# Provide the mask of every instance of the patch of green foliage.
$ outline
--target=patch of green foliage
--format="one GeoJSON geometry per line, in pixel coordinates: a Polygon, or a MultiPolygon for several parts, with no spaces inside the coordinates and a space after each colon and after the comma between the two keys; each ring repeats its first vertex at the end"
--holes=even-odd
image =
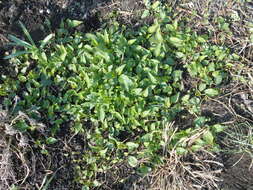
{"type": "MultiPolygon", "coordinates": [[[[168,151],[175,148],[179,154],[184,154],[190,151],[196,151],[204,147],[215,148],[215,133],[221,131],[223,126],[218,125],[208,126],[206,117],[200,117],[200,103],[207,96],[215,96],[219,94],[218,86],[228,79],[227,66],[231,58],[228,49],[209,44],[206,36],[199,35],[169,17],[169,9],[156,2],[144,16],[151,15],[155,18],[151,26],[145,25],[137,29],[128,28],[115,22],[107,25],[95,33],[76,33],[72,35],[67,34],[66,27],[61,28],[55,35],[51,34],[41,41],[39,46],[35,45],[26,29],[22,27],[30,43],[10,36],[15,45],[23,46],[26,50],[15,52],[8,57],[15,71],[12,76],[1,75],[0,95],[4,97],[5,106],[11,106],[14,97],[18,97],[18,101],[14,111],[29,110],[29,116],[48,125],[51,135],[45,142],[56,141],[58,131],[60,131],[62,126],[70,126],[74,133],[84,134],[86,143],[85,149],[81,159],[76,160],[77,170],[77,180],[86,187],[99,186],[100,182],[96,180],[96,174],[105,172],[118,163],[126,161],[141,174],[146,174],[152,167],[163,162],[162,150],[166,149],[168,151]],[[165,130],[167,125],[180,117],[181,111],[188,111],[195,119],[195,127],[178,130],[165,130]],[[183,140],[192,136],[200,127],[208,129],[189,145],[183,140]],[[171,137],[169,144],[165,136],[171,137]],[[187,80],[195,81],[192,85],[187,80]]],[[[22,125],[17,122],[17,128],[21,127],[23,131],[30,131],[30,126],[22,121],[22,125]]],[[[68,22],[73,26],[76,22],[68,22]]]]}

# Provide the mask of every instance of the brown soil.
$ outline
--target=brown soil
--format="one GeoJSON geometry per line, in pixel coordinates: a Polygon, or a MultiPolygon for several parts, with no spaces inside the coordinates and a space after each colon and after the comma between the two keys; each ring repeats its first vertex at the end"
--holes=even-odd
{"type": "Polygon", "coordinates": [[[230,157],[225,160],[224,159],[225,168],[224,172],[222,176],[222,177],[224,181],[223,185],[224,190],[253,190],[253,175],[252,158],[253,157],[246,153],[244,154],[237,154],[230,157]]]}

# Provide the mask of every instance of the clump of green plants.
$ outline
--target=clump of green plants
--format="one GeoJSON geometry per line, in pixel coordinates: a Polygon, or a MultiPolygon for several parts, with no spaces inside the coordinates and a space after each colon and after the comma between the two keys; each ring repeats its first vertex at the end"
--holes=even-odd
{"type": "MultiPolygon", "coordinates": [[[[176,149],[178,154],[185,154],[190,151],[196,151],[204,147],[215,149],[215,134],[224,128],[220,125],[207,125],[208,119],[200,116],[200,109],[201,101],[207,96],[215,96],[219,94],[219,86],[228,79],[227,71],[231,57],[228,49],[207,43],[207,37],[196,34],[179,22],[169,17],[169,9],[155,2],[145,14],[154,16],[154,23],[150,26],[146,25],[134,30],[116,22],[108,24],[96,32],[83,34],[78,32],[71,35],[66,32],[66,25],[73,26],[81,23],[71,20],[55,33],[49,35],[36,46],[26,29],[22,26],[29,42],[23,41],[13,36],[9,37],[15,44],[24,47],[25,51],[17,51],[6,57],[10,62],[14,71],[11,76],[7,75],[1,75],[0,95],[4,97],[4,103],[6,107],[11,106],[14,98],[18,99],[15,111],[26,110],[29,117],[47,124],[51,136],[45,141],[56,140],[57,134],[63,126],[69,126],[75,134],[84,134],[86,143],[81,159],[75,160],[77,175],[77,180],[87,188],[102,185],[96,178],[98,173],[104,173],[117,163],[126,162],[140,174],[145,174],[158,164],[163,163],[163,150],[176,149]],[[181,111],[186,111],[194,117],[195,121],[191,128],[174,130],[166,130],[168,125],[181,115],[181,111]],[[201,128],[206,129],[190,143],[186,143],[183,139],[190,138],[201,128]],[[190,84],[188,80],[195,81],[190,84]],[[171,137],[169,142],[166,137],[171,137]]],[[[29,131],[31,127],[26,123],[22,123],[22,127],[29,131]]],[[[17,128],[21,126],[17,122],[17,128]]]]}

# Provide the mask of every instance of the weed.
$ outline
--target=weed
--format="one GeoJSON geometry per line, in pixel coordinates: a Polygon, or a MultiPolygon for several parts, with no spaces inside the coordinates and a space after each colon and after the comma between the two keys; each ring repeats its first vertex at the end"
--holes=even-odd
{"type": "MultiPolygon", "coordinates": [[[[215,134],[223,130],[223,126],[217,124],[211,126],[207,124],[208,119],[200,116],[200,105],[202,100],[209,96],[217,96],[219,92],[219,86],[228,79],[229,62],[233,58],[230,54],[228,49],[207,43],[207,37],[199,35],[176,20],[172,20],[169,15],[170,9],[162,5],[158,2],[148,5],[150,11],[142,13],[142,18],[150,15],[154,17],[154,21],[151,26],[145,25],[135,30],[129,29],[117,22],[111,23],[95,33],[77,33],[70,35],[66,30],[66,25],[62,24],[62,28],[54,34],[49,34],[37,47],[23,25],[21,27],[30,42],[23,41],[13,36],[9,36],[15,45],[22,46],[26,50],[14,52],[5,59],[10,59],[17,71],[15,76],[1,76],[0,80],[3,81],[0,85],[5,107],[11,107],[14,97],[18,97],[17,105],[14,112],[26,110],[29,117],[37,121],[46,123],[52,135],[44,140],[48,145],[57,141],[57,134],[63,125],[68,125],[75,134],[84,134],[86,138],[86,148],[81,158],[73,161],[76,165],[77,181],[84,185],[84,189],[99,186],[103,183],[97,180],[97,175],[106,172],[116,164],[126,161],[143,176],[157,165],[163,163],[164,159],[162,152],[169,152],[173,149],[179,155],[197,151],[204,147],[216,151],[215,134]],[[184,110],[188,112],[195,118],[195,124],[191,128],[174,130],[165,130],[180,114],[184,110]],[[184,77],[196,80],[196,84],[188,86],[184,77]],[[191,138],[190,142],[185,140],[191,138]],[[170,137],[170,142],[166,137],[170,137]]],[[[24,132],[33,130],[32,124],[22,121],[16,125],[20,131],[24,132]]],[[[67,25],[80,23],[68,21],[67,25]]]]}

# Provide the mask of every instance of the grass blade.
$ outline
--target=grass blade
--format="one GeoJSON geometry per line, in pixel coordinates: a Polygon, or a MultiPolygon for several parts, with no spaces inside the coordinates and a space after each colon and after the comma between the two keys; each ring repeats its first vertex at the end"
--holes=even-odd
{"type": "Polygon", "coordinates": [[[30,44],[14,36],[10,34],[9,36],[8,34],[9,39],[14,42],[15,42],[15,45],[26,47],[26,48],[31,49],[33,46],[30,44]]]}
{"type": "Polygon", "coordinates": [[[21,55],[31,53],[30,51],[20,51],[15,53],[14,53],[10,55],[4,57],[3,59],[10,59],[21,55]]]}
{"type": "Polygon", "coordinates": [[[48,44],[50,40],[54,37],[54,34],[50,34],[44,38],[41,43],[40,47],[42,50],[45,46],[46,45],[48,44]]]}
{"type": "Polygon", "coordinates": [[[26,28],[23,24],[23,23],[19,21],[19,23],[21,27],[23,32],[28,39],[31,43],[32,45],[36,47],[36,46],[31,36],[26,28]]]}

